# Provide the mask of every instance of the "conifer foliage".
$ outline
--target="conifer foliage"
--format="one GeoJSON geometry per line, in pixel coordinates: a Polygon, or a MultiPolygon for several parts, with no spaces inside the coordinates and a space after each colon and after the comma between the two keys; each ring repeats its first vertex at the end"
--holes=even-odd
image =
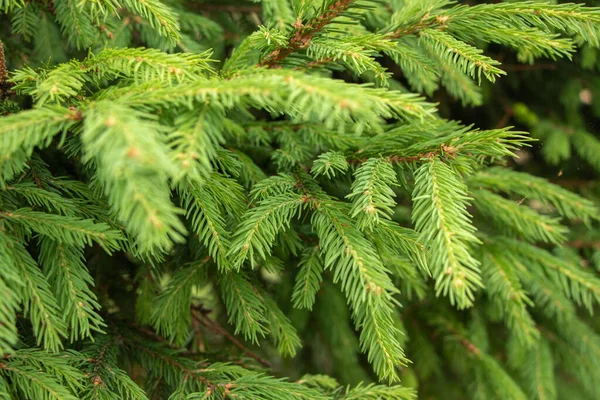
{"type": "Polygon", "coordinates": [[[449,118],[449,107],[494,104],[493,90],[511,75],[495,55],[501,49],[523,65],[555,62],[597,69],[600,44],[600,8],[561,2],[516,1],[467,3],[442,0],[271,0],[196,2],[147,0],[0,0],[0,399],[250,399],[279,400],[324,399],[600,399],[600,326],[592,314],[600,301],[600,252],[588,236],[597,233],[600,192],[571,190],[516,168],[514,161],[541,138],[543,159],[553,165],[570,158],[571,149],[598,171],[600,163],[600,141],[583,127],[577,110],[567,104],[564,121],[552,121],[525,103],[514,104],[511,116],[534,134],[503,126],[477,128],[449,118]]]}

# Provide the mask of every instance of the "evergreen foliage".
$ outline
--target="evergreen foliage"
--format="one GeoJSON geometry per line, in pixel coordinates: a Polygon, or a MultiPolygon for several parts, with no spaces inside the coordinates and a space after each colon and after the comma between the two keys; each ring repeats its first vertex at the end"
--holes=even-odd
{"type": "Polygon", "coordinates": [[[600,399],[600,323],[594,315],[600,302],[599,187],[600,140],[591,128],[600,111],[600,8],[582,4],[528,1],[458,2],[443,0],[271,0],[185,2],[150,0],[45,1],[0,0],[0,399],[121,399],[408,400],[417,398],[472,399],[600,399]]]}

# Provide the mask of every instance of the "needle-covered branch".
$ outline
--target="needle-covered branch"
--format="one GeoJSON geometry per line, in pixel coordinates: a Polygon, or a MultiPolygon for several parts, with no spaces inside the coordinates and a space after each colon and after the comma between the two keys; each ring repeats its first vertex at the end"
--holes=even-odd
{"type": "Polygon", "coordinates": [[[597,174],[600,169],[600,142],[593,128],[600,113],[598,67],[600,59],[600,9],[562,2],[411,0],[254,0],[198,2],[146,0],[42,1],[0,0],[0,398],[5,399],[406,400],[418,398],[469,399],[600,399],[600,338],[592,312],[600,300],[600,260],[597,174]],[[508,126],[530,127],[531,135],[508,126]]]}

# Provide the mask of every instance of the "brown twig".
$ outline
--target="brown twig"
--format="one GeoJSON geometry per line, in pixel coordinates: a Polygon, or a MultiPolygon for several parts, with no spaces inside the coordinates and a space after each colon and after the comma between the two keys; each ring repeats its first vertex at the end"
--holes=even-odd
{"type": "Polygon", "coordinates": [[[459,332],[453,328],[451,327],[447,327],[447,328],[452,335],[458,339],[463,347],[464,347],[470,352],[476,356],[480,355],[480,349],[473,343],[459,332]]]}
{"type": "Polygon", "coordinates": [[[152,330],[138,324],[134,322],[127,321],[126,324],[129,328],[133,329],[142,334],[153,340],[164,344],[175,349],[179,349],[178,347],[173,345],[169,340],[159,335],[152,330]]]}
{"type": "Polygon", "coordinates": [[[592,241],[578,240],[574,240],[566,243],[567,246],[570,247],[580,249],[585,248],[600,249],[600,241],[592,241]]]}
{"type": "MultiPolygon", "coordinates": [[[[412,156],[402,156],[396,155],[388,156],[387,159],[388,162],[397,164],[404,163],[408,163],[415,162],[419,161],[423,159],[430,159],[434,157],[439,154],[446,154],[452,156],[456,155],[457,149],[453,147],[445,145],[442,145],[440,151],[431,151],[426,153],[422,153],[412,156]]],[[[358,159],[353,159],[347,160],[351,164],[361,164],[367,161],[367,158],[360,158],[358,159]]]]}
{"type": "Polygon", "coordinates": [[[502,117],[498,122],[495,128],[496,129],[500,129],[506,127],[514,113],[513,109],[510,105],[506,105],[504,108],[505,111],[503,116],[502,117]]]}
{"type": "Polygon", "coordinates": [[[425,15],[419,22],[414,25],[410,27],[405,28],[401,28],[393,32],[386,35],[390,38],[394,39],[398,39],[405,36],[417,33],[422,30],[433,27],[439,24],[441,29],[447,20],[443,16],[439,16],[434,19],[430,19],[429,15],[425,15]]]}
{"type": "Polygon", "coordinates": [[[157,353],[146,347],[138,345],[140,343],[130,342],[132,344],[139,350],[148,354],[153,357],[160,359],[164,362],[180,370],[184,373],[184,380],[186,381],[191,378],[197,380],[201,382],[205,385],[211,387],[216,386],[199,374],[200,370],[192,370],[187,367],[176,360],[168,357],[163,354],[157,353]]]}
{"type": "MultiPolygon", "coordinates": [[[[462,150],[460,146],[453,146],[442,143],[439,147],[431,151],[422,153],[412,156],[406,156],[394,155],[388,156],[384,159],[389,162],[395,164],[410,163],[419,161],[425,159],[432,159],[437,156],[444,156],[454,158],[456,157],[458,153],[462,150]]],[[[364,156],[363,158],[351,159],[348,160],[348,163],[356,165],[361,164],[369,160],[364,156]]]]}
{"type": "Polygon", "coordinates": [[[303,24],[302,21],[297,21],[294,25],[294,30],[291,38],[286,47],[282,48],[277,48],[267,55],[259,64],[259,66],[265,66],[269,68],[274,68],[290,55],[300,49],[307,47],[314,34],[318,32],[335,18],[339,16],[344,11],[356,0],[339,0],[330,6],[328,11],[314,18],[306,24],[303,24]]]}
{"type": "Polygon", "coordinates": [[[195,319],[201,324],[219,334],[224,336],[233,344],[245,353],[245,354],[254,359],[262,365],[267,367],[271,366],[269,362],[253,352],[247,348],[232,335],[224,328],[215,321],[211,319],[206,316],[207,311],[202,309],[192,309],[192,315],[193,319],[195,319]]]}
{"type": "Polygon", "coordinates": [[[114,337],[105,343],[100,349],[97,354],[95,358],[88,358],[87,361],[94,365],[93,370],[89,377],[91,380],[94,387],[95,388],[105,385],[100,375],[100,367],[106,364],[104,360],[106,354],[111,346],[115,344],[116,337],[114,337]]]}
{"type": "Polygon", "coordinates": [[[31,166],[31,162],[29,161],[28,161],[25,163],[29,166],[32,173],[33,179],[35,183],[38,188],[42,189],[42,184],[41,179],[34,168],[31,166]]]}
{"type": "Polygon", "coordinates": [[[304,66],[296,67],[295,66],[294,70],[299,70],[304,71],[313,68],[317,68],[329,63],[333,62],[335,60],[332,58],[323,58],[323,59],[312,61],[307,62],[304,66]]]}
{"type": "Polygon", "coordinates": [[[192,313],[192,325],[195,337],[196,345],[199,351],[204,352],[205,350],[205,346],[204,342],[200,328],[200,323],[198,319],[194,317],[194,311],[193,309],[189,311],[192,313]]]}

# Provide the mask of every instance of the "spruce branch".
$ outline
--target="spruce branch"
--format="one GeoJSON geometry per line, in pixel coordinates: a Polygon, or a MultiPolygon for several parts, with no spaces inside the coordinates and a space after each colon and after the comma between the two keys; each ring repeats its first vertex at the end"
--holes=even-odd
{"type": "Polygon", "coordinates": [[[527,1],[519,4],[500,3],[496,4],[482,4],[471,7],[455,7],[448,12],[448,20],[457,20],[464,23],[468,21],[472,24],[483,20],[494,25],[503,23],[507,25],[511,23],[521,27],[526,24],[542,29],[580,35],[591,44],[595,46],[599,45],[597,29],[594,24],[600,23],[600,13],[597,8],[587,7],[580,4],[569,3],[563,4],[542,4],[531,1],[527,1]]]}
{"type": "Polygon", "coordinates": [[[276,68],[285,59],[293,53],[302,48],[307,47],[313,36],[321,30],[335,18],[345,11],[355,0],[338,0],[332,3],[325,9],[323,13],[318,15],[305,24],[299,20],[294,24],[294,29],[287,44],[272,51],[260,61],[259,66],[264,66],[268,68],[276,68]]]}
{"type": "Polygon", "coordinates": [[[564,294],[566,295],[576,303],[582,305],[591,310],[594,302],[600,302],[600,279],[574,262],[576,260],[564,259],[559,257],[545,250],[526,243],[502,237],[494,239],[499,243],[509,249],[520,257],[537,266],[543,270],[552,281],[563,289],[564,294]]]}
{"type": "Polygon", "coordinates": [[[211,108],[205,108],[198,114],[190,111],[178,117],[175,122],[176,128],[169,134],[169,145],[173,150],[172,158],[179,167],[175,179],[178,182],[186,178],[201,185],[212,170],[211,162],[216,158],[218,145],[224,140],[222,134],[224,115],[219,110],[211,108]]]}
{"type": "Polygon", "coordinates": [[[525,239],[533,242],[540,241],[558,244],[564,242],[566,238],[567,228],[559,223],[558,219],[546,216],[535,211],[514,201],[509,200],[485,190],[476,190],[471,192],[474,198],[474,204],[481,213],[492,220],[501,231],[510,234],[514,232],[525,239]]]}
{"type": "Polygon", "coordinates": [[[385,54],[392,58],[395,63],[399,65],[402,71],[412,88],[420,93],[423,92],[431,95],[438,87],[440,72],[435,62],[417,45],[416,41],[412,41],[407,39],[396,40],[394,48],[388,50],[384,50],[385,54]]]}
{"type": "Polygon", "coordinates": [[[26,182],[18,183],[6,187],[4,192],[0,195],[5,198],[9,196],[16,195],[20,199],[24,199],[29,206],[33,208],[42,208],[49,212],[55,212],[62,215],[74,217],[75,216],[81,216],[81,204],[76,200],[66,198],[58,192],[43,189],[42,185],[42,181],[35,170],[30,166],[34,183],[30,183],[26,182]]]}
{"type": "Polygon", "coordinates": [[[169,384],[177,387],[183,379],[195,381],[203,385],[210,385],[210,381],[201,375],[201,370],[199,370],[197,363],[187,358],[178,356],[178,352],[163,345],[145,341],[141,342],[135,339],[135,336],[125,333],[125,334],[119,337],[131,350],[136,352],[138,358],[142,364],[148,367],[153,366],[155,367],[154,371],[169,384]]]}
{"type": "Polygon", "coordinates": [[[3,0],[0,4],[0,11],[7,12],[9,12],[16,8],[18,9],[19,8],[24,6],[23,2],[20,0],[3,0]]]}
{"type": "MultiPolygon", "coordinates": [[[[29,110],[0,118],[0,145],[3,150],[0,159],[0,166],[20,159],[21,156],[29,156],[36,146],[46,146],[50,144],[50,140],[57,134],[65,132],[74,125],[81,119],[80,111],[58,106],[53,106],[29,110]]],[[[0,182],[2,182],[4,177],[0,174],[0,182]]]]}
{"type": "Polygon", "coordinates": [[[595,397],[599,392],[597,384],[600,380],[600,376],[596,372],[597,361],[599,347],[598,338],[595,334],[585,327],[581,320],[576,318],[568,321],[570,330],[560,326],[557,331],[545,328],[541,330],[543,337],[555,347],[556,353],[563,361],[582,386],[587,396],[595,397]],[[566,357],[569,353],[572,357],[566,357]]]}
{"type": "Polygon", "coordinates": [[[523,359],[523,361],[518,367],[519,374],[530,384],[526,386],[527,394],[533,398],[542,399],[548,399],[557,398],[556,378],[553,366],[555,361],[551,349],[549,341],[545,338],[541,338],[534,348],[529,351],[523,359]]]}
{"type": "Polygon", "coordinates": [[[323,265],[323,261],[320,255],[321,248],[317,245],[312,247],[304,249],[301,260],[298,265],[300,268],[295,280],[294,291],[292,295],[292,300],[294,307],[312,309],[315,301],[315,297],[322,281],[323,265]]]}
{"type": "Polygon", "coordinates": [[[600,257],[595,226],[599,216],[594,185],[567,185],[582,179],[575,168],[564,168],[564,187],[522,171],[546,171],[521,148],[529,145],[529,135],[507,128],[510,119],[531,127],[542,145],[542,160],[559,169],[576,155],[589,164],[589,183],[599,168],[600,143],[583,118],[596,104],[597,82],[591,78],[600,45],[600,9],[562,2],[500,1],[476,5],[456,4],[449,0],[252,0],[253,4],[165,3],[155,0],[55,0],[48,3],[1,0],[0,51],[0,398],[65,399],[341,400],[414,399],[411,381],[415,375],[421,398],[600,398],[600,338],[589,314],[600,300],[600,257]],[[483,130],[443,119],[421,93],[440,102],[442,113],[455,117],[460,108],[448,96],[468,105],[486,105],[500,121],[498,128],[483,130]],[[507,70],[537,70],[518,90],[539,100],[528,105],[514,103],[499,77],[507,70]],[[556,113],[537,81],[552,73],[564,107],[556,113]],[[546,63],[499,69],[500,61],[531,63],[541,58],[562,59],[555,69],[546,63]],[[580,47],[581,76],[565,66],[580,47]],[[500,86],[500,107],[493,110],[497,86],[479,86],[481,76],[500,86]],[[405,386],[353,382],[401,379],[405,386]],[[303,377],[295,383],[282,377],[293,373],[303,377]],[[263,373],[263,368],[276,370],[280,379],[263,373]],[[310,375],[316,368],[336,376],[310,375]]]}
{"type": "Polygon", "coordinates": [[[221,290],[221,295],[229,317],[229,321],[235,328],[235,334],[243,333],[245,339],[254,342],[258,342],[259,337],[264,337],[268,331],[269,322],[266,317],[266,306],[254,286],[240,273],[236,273],[228,272],[219,278],[218,283],[221,290]]]}
{"type": "Polygon", "coordinates": [[[426,248],[426,244],[422,242],[419,233],[409,228],[404,227],[393,221],[384,221],[376,227],[372,239],[381,248],[385,248],[393,254],[395,259],[399,254],[408,258],[423,271],[430,275],[429,266],[429,260],[431,256],[426,248]]]}
{"type": "Polygon", "coordinates": [[[110,228],[107,224],[101,223],[95,223],[90,220],[84,220],[77,218],[44,213],[25,208],[16,210],[0,212],[0,217],[17,224],[20,224],[29,232],[33,231],[63,243],[76,246],[80,244],[84,244],[91,245],[93,242],[98,244],[109,253],[120,248],[119,240],[123,239],[121,233],[110,228]]]}
{"type": "MultiPolygon", "coordinates": [[[[438,155],[436,152],[428,152],[426,153],[420,153],[413,156],[403,156],[395,155],[384,158],[389,162],[395,164],[409,164],[421,160],[426,159],[430,159],[438,155]]],[[[358,159],[349,159],[348,163],[356,165],[363,164],[369,160],[366,158],[360,158],[358,159]]]]}
{"type": "Polygon", "coordinates": [[[173,44],[181,40],[181,35],[176,14],[172,9],[161,2],[156,0],[123,0],[123,6],[127,9],[141,16],[146,19],[152,28],[159,32],[159,34],[173,44]]]}
{"type": "MultiPolygon", "coordinates": [[[[226,384],[222,384],[216,388],[218,394],[222,396],[236,398],[242,400],[252,400],[256,399],[265,400],[272,400],[288,398],[291,400],[327,400],[327,397],[315,390],[296,383],[288,382],[286,380],[255,373],[242,376],[226,384]]],[[[204,393],[199,393],[188,397],[191,400],[200,400],[204,398],[204,393]]]]}
{"type": "Polygon", "coordinates": [[[482,350],[469,338],[467,333],[464,328],[455,321],[449,319],[441,316],[434,320],[434,324],[440,327],[445,330],[456,340],[471,354],[476,357],[482,355],[482,350]]]}
{"type": "Polygon", "coordinates": [[[174,243],[182,241],[185,230],[178,216],[180,212],[171,202],[167,178],[174,175],[174,166],[169,158],[164,138],[159,134],[161,126],[153,123],[150,116],[131,109],[123,105],[104,102],[97,102],[86,114],[82,140],[84,146],[86,161],[95,163],[98,168],[100,181],[112,207],[117,212],[120,219],[139,240],[140,250],[147,252],[170,248],[174,243]]]}
{"type": "Polygon", "coordinates": [[[432,321],[435,326],[444,331],[458,344],[467,351],[471,360],[473,368],[479,373],[486,384],[494,393],[502,393],[511,399],[526,400],[527,397],[521,388],[497,360],[493,357],[486,353],[485,348],[479,344],[475,342],[473,335],[468,332],[463,325],[450,318],[440,314],[432,321]]]}
{"type": "Polygon", "coordinates": [[[269,332],[273,339],[278,351],[282,356],[289,357],[294,357],[302,346],[302,342],[296,329],[289,319],[280,308],[276,301],[264,290],[259,290],[260,295],[265,305],[265,314],[266,318],[269,323],[269,332]]]}
{"type": "Polygon", "coordinates": [[[423,19],[411,26],[403,27],[399,28],[392,32],[388,33],[388,37],[395,39],[399,39],[405,36],[408,36],[416,34],[424,30],[438,26],[443,24],[443,17],[436,19],[431,18],[426,14],[423,19]]]}
{"type": "Polygon", "coordinates": [[[12,13],[12,18],[11,22],[12,26],[12,33],[18,35],[27,41],[31,41],[36,32],[40,19],[39,11],[36,3],[29,3],[23,7],[15,9],[12,13]]]}
{"type": "Polygon", "coordinates": [[[420,32],[420,38],[428,49],[439,56],[442,59],[457,66],[461,72],[468,74],[472,78],[477,78],[480,83],[482,73],[490,82],[495,82],[496,78],[507,73],[496,67],[501,63],[482,54],[481,50],[456,39],[450,35],[438,30],[424,30],[420,32]]]}
{"type": "Polygon", "coordinates": [[[435,105],[426,101],[418,95],[372,88],[350,84],[337,80],[318,77],[291,70],[280,70],[266,71],[259,69],[253,69],[240,76],[229,80],[217,79],[181,84],[171,88],[162,87],[158,85],[136,86],[135,90],[118,88],[105,93],[105,100],[119,98],[119,102],[132,107],[150,109],[167,106],[181,106],[190,108],[196,103],[221,103],[227,109],[239,106],[270,110],[289,115],[294,123],[309,122],[320,122],[328,129],[338,128],[341,133],[343,126],[352,125],[356,132],[362,132],[368,127],[379,129],[382,123],[382,118],[419,119],[425,121],[434,120],[435,105]],[[297,107],[289,106],[293,102],[297,107]]]}
{"type": "Polygon", "coordinates": [[[413,192],[413,200],[414,204],[412,216],[417,231],[422,233],[424,240],[432,255],[431,266],[432,272],[436,281],[436,294],[449,296],[451,303],[463,308],[472,306],[474,299],[474,291],[482,285],[479,273],[479,261],[473,257],[470,248],[470,243],[479,243],[478,239],[474,235],[476,229],[471,223],[471,219],[466,209],[468,199],[466,186],[456,172],[439,158],[432,158],[421,165],[415,173],[415,186],[413,192]]]}
{"type": "Polygon", "coordinates": [[[577,249],[590,248],[600,250],[600,241],[595,241],[577,240],[573,240],[566,243],[567,246],[572,247],[577,249]]]}
{"type": "MultiPolygon", "coordinates": [[[[314,162],[310,172],[316,177],[320,175],[324,175],[328,178],[334,178],[337,173],[345,173],[348,168],[348,162],[345,156],[341,152],[333,151],[320,154],[314,162]]],[[[367,162],[366,158],[363,162],[367,162]]]]}
{"type": "Polygon", "coordinates": [[[26,397],[48,400],[76,400],[77,398],[62,385],[58,382],[50,375],[30,366],[21,366],[18,362],[0,363],[0,370],[16,383],[20,389],[19,392],[23,393],[26,397]]]}
{"type": "Polygon", "coordinates": [[[243,220],[235,235],[231,245],[230,255],[235,267],[239,268],[245,260],[249,258],[252,265],[254,265],[259,257],[264,260],[271,253],[270,249],[277,233],[289,227],[291,220],[300,212],[306,201],[304,197],[294,193],[284,193],[279,195],[269,197],[264,200],[255,208],[249,210],[243,220]]]}
{"type": "Polygon", "coordinates": [[[205,275],[206,264],[213,260],[211,257],[207,257],[202,260],[190,263],[174,273],[169,282],[164,289],[152,302],[152,313],[150,318],[156,331],[176,344],[181,345],[188,338],[190,323],[190,308],[192,304],[192,290],[194,286],[199,284],[206,280],[205,275]]]}
{"type": "Polygon", "coordinates": [[[88,12],[88,9],[80,6],[76,0],[55,0],[53,4],[55,16],[60,25],[63,32],[78,49],[84,49],[89,47],[93,42],[95,38],[94,26],[92,24],[92,19],[88,12]]]}
{"type": "Polygon", "coordinates": [[[409,125],[378,134],[362,145],[360,149],[356,154],[351,156],[349,162],[353,164],[364,163],[369,159],[363,155],[383,156],[388,162],[398,164],[411,163],[424,159],[439,157],[454,159],[465,154],[486,157],[493,157],[514,156],[514,150],[527,145],[530,140],[524,132],[513,131],[508,128],[487,130],[480,130],[462,126],[451,122],[439,121],[425,121],[421,124],[409,125]],[[425,138],[419,133],[419,129],[432,129],[436,134],[425,138]],[[399,137],[399,133],[404,135],[399,137]]]}
{"type": "Polygon", "coordinates": [[[219,269],[224,270],[233,268],[232,264],[228,256],[228,252],[231,246],[231,234],[226,230],[225,216],[220,206],[220,197],[224,194],[219,195],[210,190],[210,183],[203,186],[193,184],[189,184],[187,188],[178,190],[181,192],[182,204],[187,211],[186,216],[191,219],[193,231],[208,249],[210,255],[216,262],[219,269]]]}
{"type": "Polygon", "coordinates": [[[485,246],[482,264],[482,278],[492,302],[502,311],[504,319],[513,333],[525,346],[532,347],[539,338],[539,332],[533,319],[528,310],[534,304],[522,286],[517,272],[512,265],[516,262],[512,256],[503,254],[502,249],[496,246],[485,246]]]}
{"type": "Polygon", "coordinates": [[[373,364],[375,372],[383,379],[393,380],[397,379],[395,366],[404,364],[406,359],[397,337],[399,333],[393,323],[392,315],[393,303],[391,296],[395,291],[387,273],[372,245],[349,220],[346,214],[339,209],[341,204],[320,195],[305,199],[314,210],[311,222],[317,233],[323,248],[324,268],[334,270],[334,282],[340,282],[343,290],[348,298],[356,326],[361,328],[360,340],[362,352],[367,352],[369,361],[373,364]]]}
{"type": "MultiPolygon", "coordinates": [[[[10,264],[17,269],[22,284],[14,290],[18,295],[18,299],[23,303],[23,307],[27,317],[31,320],[33,331],[36,338],[36,344],[50,351],[56,352],[63,348],[62,339],[66,337],[66,325],[60,311],[57,300],[52,292],[49,284],[39,268],[36,262],[22,244],[0,231],[0,250],[9,257],[10,264]]],[[[9,335],[8,340],[12,340],[9,335]]],[[[12,320],[9,316],[8,321],[12,320]]]]}
{"type": "MultiPolygon", "coordinates": [[[[315,60],[317,64],[323,64],[327,59],[330,62],[338,62],[342,64],[359,76],[368,71],[373,74],[378,81],[385,85],[391,74],[386,71],[375,59],[378,50],[386,49],[390,50],[393,46],[390,42],[379,36],[372,34],[373,35],[358,36],[345,41],[341,39],[333,40],[329,37],[317,38],[312,39],[306,50],[307,56],[315,60]]],[[[315,67],[316,65],[309,62],[306,67],[315,67]]]]}
{"type": "Polygon", "coordinates": [[[231,395],[241,399],[251,399],[262,398],[272,400],[288,397],[295,400],[326,399],[316,391],[300,385],[290,383],[248,370],[238,366],[222,363],[199,363],[181,356],[175,351],[153,343],[137,341],[127,332],[122,337],[130,349],[134,351],[144,366],[148,367],[153,366],[152,370],[169,384],[177,388],[176,393],[189,399],[204,399],[214,394],[224,398],[231,395]]]}
{"type": "Polygon", "coordinates": [[[105,335],[97,338],[95,342],[83,349],[82,354],[85,357],[83,361],[83,368],[86,372],[84,382],[86,387],[82,392],[86,398],[94,399],[111,398],[135,398],[144,400],[148,399],[144,392],[131,378],[128,374],[117,365],[117,358],[121,352],[122,338],[119,336],[105,335]]]}
{"type": "Polygon", "coordinates": [[[359,384],[340,397],[340,400],[376,400],[380,399],[399,400],[409,400],[416,399],[417,395],[413,389],[399,386],[388,386],[372,384],[365,385],[359,384]]]}
{"type": "Polygon", "coordinates": [[[476,188],[484,188],[499,192],[514,194],[539,201],[546,205],[553,206],[560,215],[571,219],[580,218],[587,223],[592,219],[596,219],[598,215],[597,207],[591,201],[546,180],[542,178],[533,176],[525,173],[495,167],[491,167],[480,171],[473,176],[469,178],[469,186],[476,188]]]}
{"type": "MultiPolygon", "coordinates": [[[[395,22],[386,27],[387,35],[393,38],[399,38],[419,33],[424,30],[431,29],[445,31],[469,33],[473,37],[479,37],[474,32],[482,23],[499,33],[496,37],[503,44],[503,39],[510,40],[513,36],[512,28],[519,28],[531,31],[532,27],[549,32],[557,31],[570,34],[579,34],[596,47],[599,43],[594,24],[600,21],[600,16],[596,8],[571,3],[561,4],[549,4],[527,1],[516,4],[505,3],[483,4],[472,6],[465,5],[443,8],[451,2],[440,1],[432,5],[427,2],[420,4],[413,5],[412,9],[401,10],[391,19],[395,22]],[[412,19],[402,20],[403,12],[412,13],[412,19]]],[[[551,45],[558,48],[563,47],[557,42],[551,45]]],[[[485,27],[483,34],[487,36],[485,27]]]]}
{"type": "Polygon", "coordinates": [[[600,161],[598,160],[597,153],[600,149],[600,141],[594,135],[589,132],[582,130],[578,130],[573,134],[572,139],[573,146],[579,155],[591,165],[596,171],[600,171],[600,161]]]}
{"type": "Polygon", "coordinates": [[[11,353],[18,340],[17,321],[17,313],[22,297],[20,293],[24,283],[23,277],[18,274],[13,267],[15,260],[11,253],[10,248],[12,244],[10,240],[2,234],[3,227],[0,231],[0,262],[0,290],[4,295],[0,297],[0,354],[5,355],[11,353]]]}
{"type": "Polygon", "coordinates": [[[118,76],[125,76],[132,77],[138,82],[160,81],[170,85],[176,82],[192,81],[203,78],[207,74],[213,75],[214,71],[210,64],[214,60],[210,59],[212,52],[208,51],[198,54],[183,53],[177,54],[167,54],[154,49],[103,49],[102,51],[85,59],[82,64],[85,69],[101,76],[111,77],[118,76]]]}
{"type": "MultiPolygon", "coordinates": [[[[543,314],[549,318],[553,318],[562,323],[568,321],[576,315],[576,306],[563,292],[560,285],[548,277],[543,270],[539,270],[531,271],[528,265],[524,264],[522,260],[516,257],[509,257],[518,276],[522,283],[523,287],[530,295],[535,305],[542,307],[543,314]]],[[[540,330],[539,324],[536,328],[540,330]]]]}
{"type": "Polygon", "coordinates": [[[99,314],[100,306],[95,295],[90,288],[93,284],[93,280],[84,264],[83,253],[80,249],[42,237],[40,252],[40,263],[61,307],[65,310],[64,318],[68,325],[71,337],[75,339],[83,339],[87,337],[92,337],[92,332],[101,334],[106,326],[102,318],[99,314]]]}
{"type": "Polygon", "coordinates": [[[362,230],[372,229],[376,225],[380,224],[381,220],[390,220],[393,213],[393,208],[396,204],[395,199],[395,194],[392,188],[397,185],[396,174],[390,163],[381,159],[373,158],[362,164],[354,173],[354,181],[351,188],[352,192],[345,197],[351,200],[353,204],[350,213],[350,217],[357,219],[357,227],[362,230]]]}

